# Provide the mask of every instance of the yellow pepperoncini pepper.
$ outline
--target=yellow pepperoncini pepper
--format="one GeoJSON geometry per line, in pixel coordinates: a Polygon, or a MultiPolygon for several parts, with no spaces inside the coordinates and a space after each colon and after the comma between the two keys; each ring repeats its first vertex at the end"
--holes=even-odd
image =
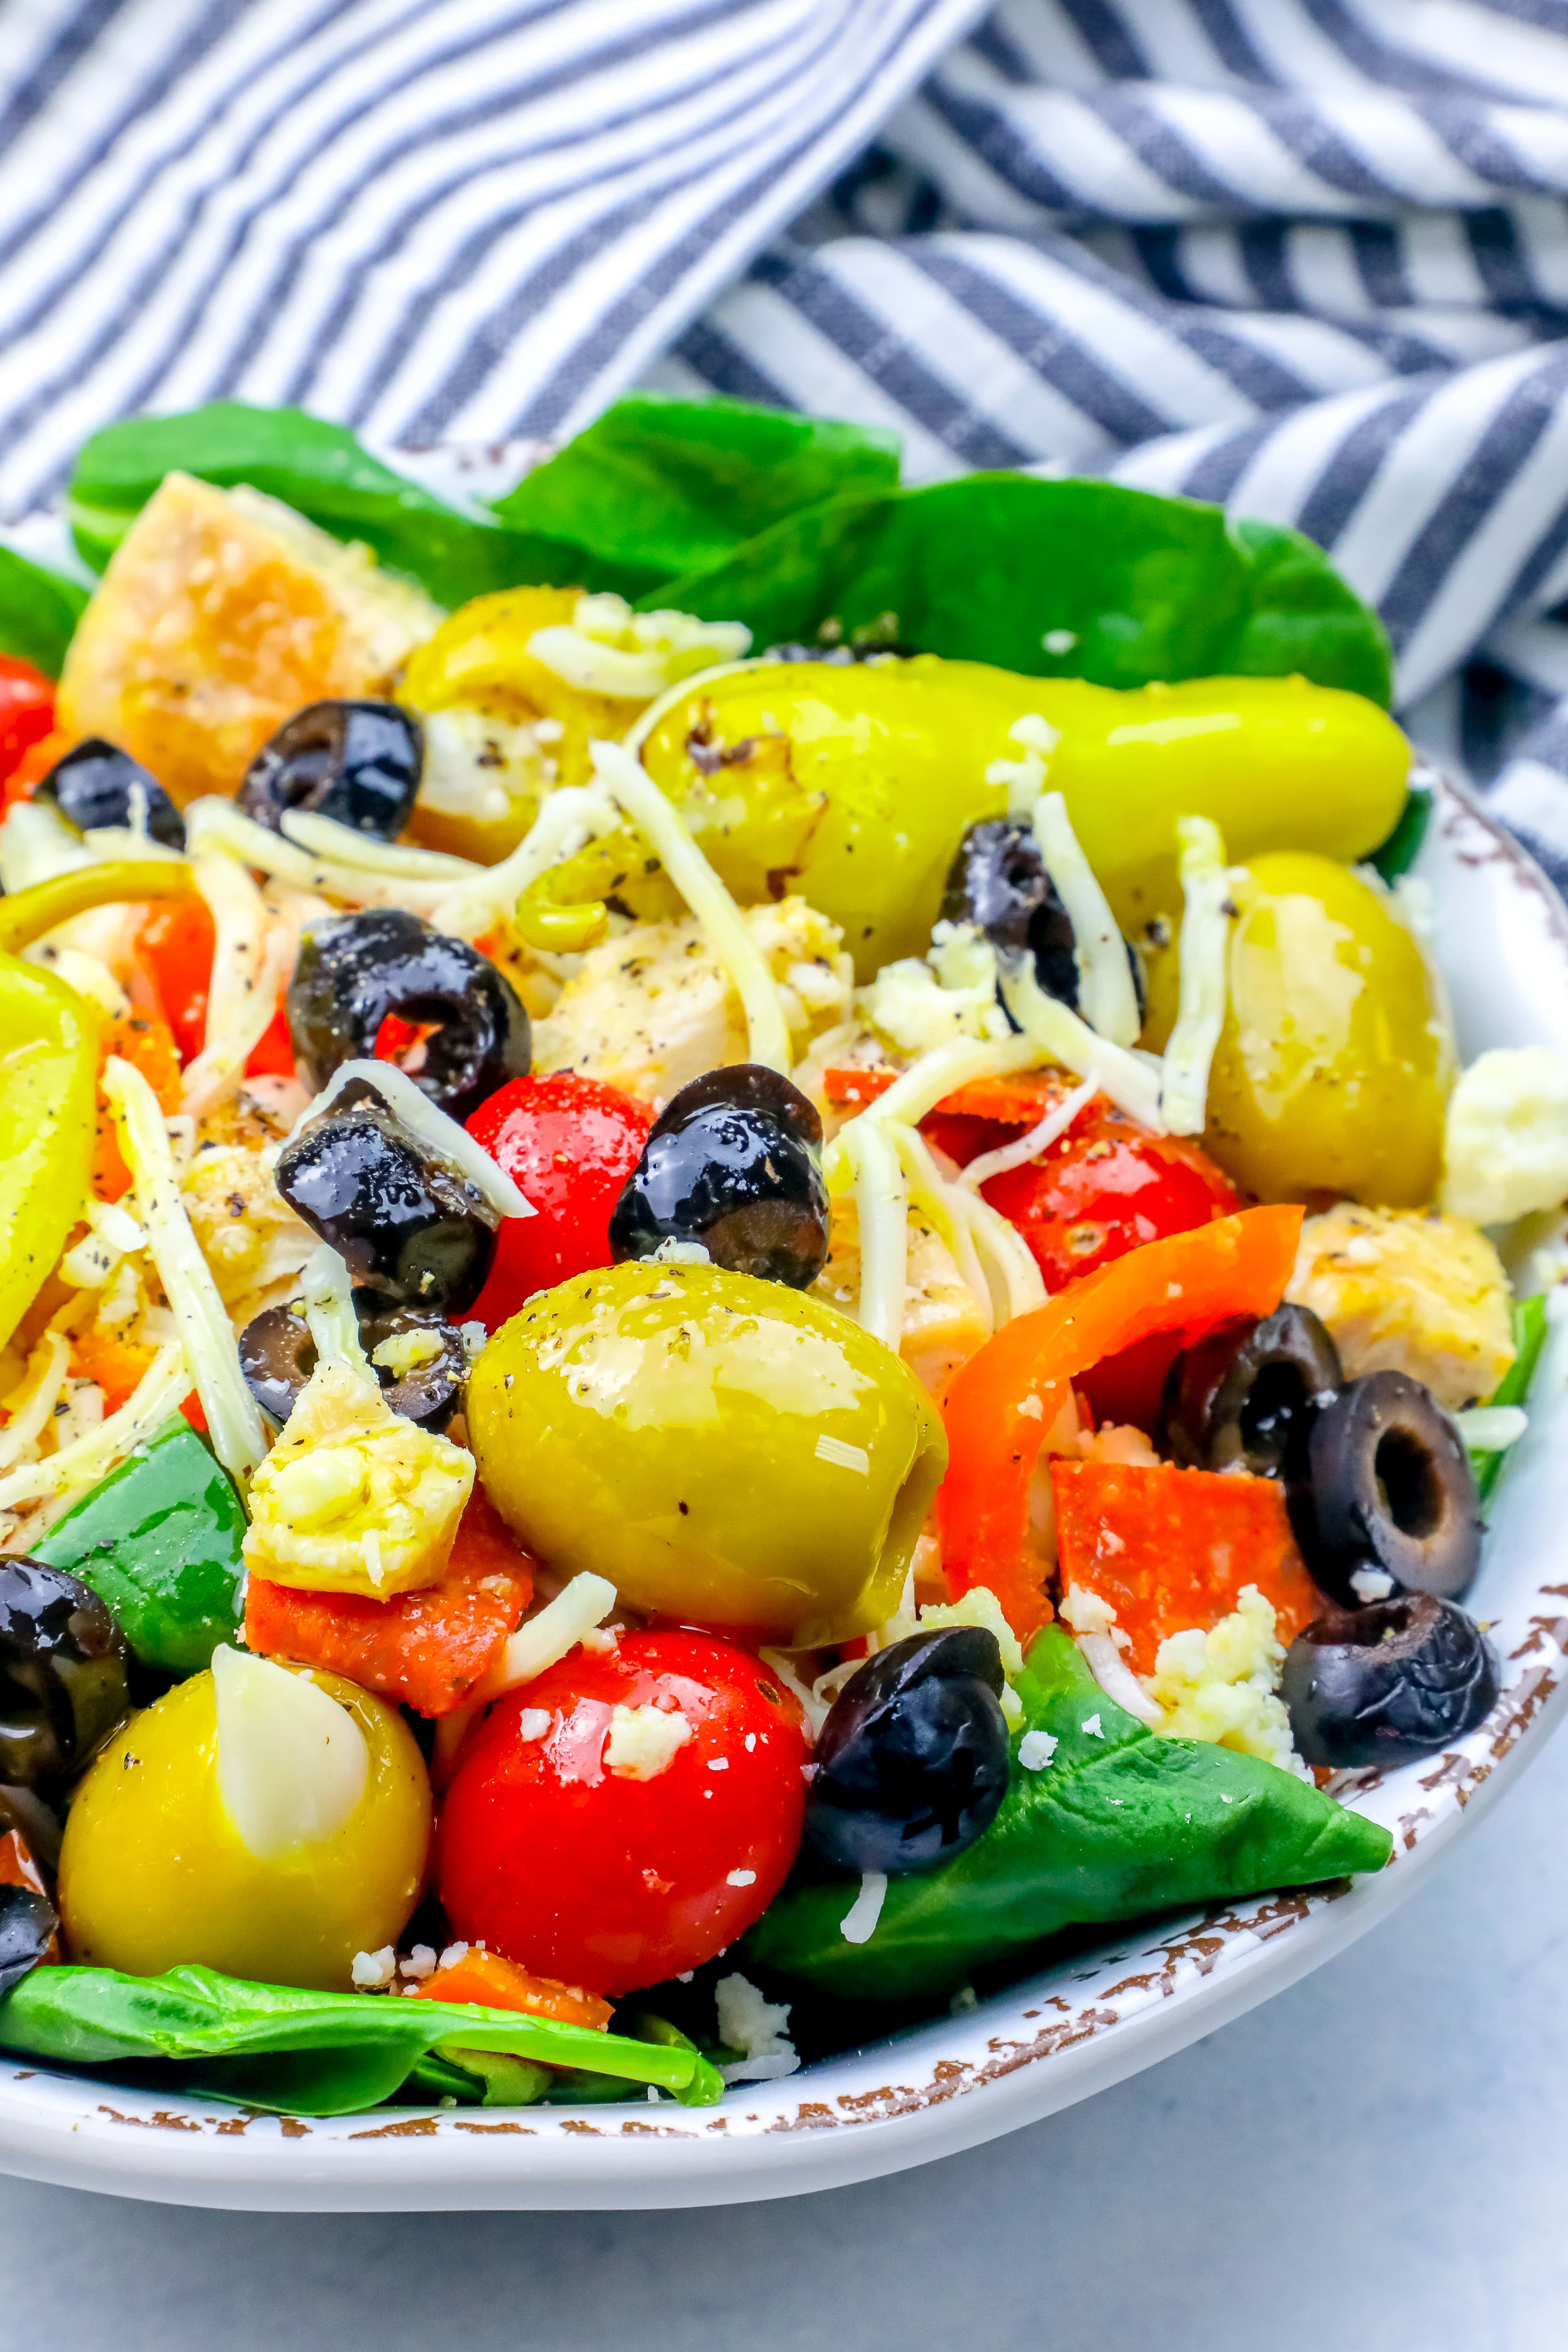
{"type": "Polygon", "coordinates": [[[503,591],[479,597],[460,607],[409,660],[398,695],[403,704],[424,715],[469,711],[510,728],[551,723],[537,759],[520,767],[506,764],[491,771],[503,808],[478,814],[443,806],[426,793],[409,821],[412,836],[428,847],[493,865],[513,849],[531,826],[542,793],[556,786],[583,784],[591,774],[590,738],[620,739],[647,703],[580,690],[527,650],[540,630],[571,625],[582,589],[539,587],[503,591]]]}
{"type": "Polygon", "coordinates": [[[1060,789],[1080,843],[1124,930],[1137,932],[1154,916],[1180,910],[1173,828],[1178,815],[1212,817],[1237,859],[1284,846],[1311,850],[1347,862],[1365,856],[1390,834],[1405,803],[1409,749],[1394,721],[1364,698],[1297,678],[1208,678],[1122,691],[1072,679],[1036,679],[981,665],[925,656],[842,667],[812,663],[753,666],[695,688],[653,728],[642,754],[648,771],[679,805],[772,748],[802,794],[826,804],[791,885],[841,926],[862,980],[892,958],[924,952],[959,840],[970,824],[1006,813],[1014,786],[1060,789]]]}
{"type": "Polygon", "coordinates": [[[21,961],[17,951],[78,913],[98,905],[184,894],[192,887],[189,867],[178,860],[118,862],[70,872],[0,900],[0,1346],[10,1338],[61,1253],[86,1193],[93,1139],[100,1020],[94,1008],[54,973],[21,961]]]}

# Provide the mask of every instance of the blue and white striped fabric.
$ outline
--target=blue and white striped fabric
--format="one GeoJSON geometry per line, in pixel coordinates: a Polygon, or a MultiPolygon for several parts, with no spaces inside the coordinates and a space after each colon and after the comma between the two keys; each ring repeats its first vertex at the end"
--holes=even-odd
{"type": "Polygon", "coordinates": [[[1428,750],[1490,791],[1493,805],[1568,883],[1568,0],[1005,0],[988,15],[972,0],[10,0],[0,73],[0,514],[52,498],[81,436],[110,415],[226,396],[303,402],[388,446],[563,434],[631,383],[717,391],[896,425],[914,479],[993,465],[1094,471],[1297,524],[1322,542],[1389,625],[1406,719],[1428,750]]]}

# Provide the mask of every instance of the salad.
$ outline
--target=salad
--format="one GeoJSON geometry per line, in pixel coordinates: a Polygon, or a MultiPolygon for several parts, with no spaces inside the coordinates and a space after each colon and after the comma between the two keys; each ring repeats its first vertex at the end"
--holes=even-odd
{"type": "Polygon", "coordinates": [[[1392,1842],[1354,1803],[1378,1769],[1454,1746],[1496,1702],[1498,1661],[1465,1600],[1566,1254],[1568,1066],[1543,1050],[1457,1055],[1415,859],[1432,796],[1393,719],[1381,627],[1300,536],[1101,483],[991,474],[908,490],[883,436],[758,409],[627,399],[492,505],[451,503],[303,414],[226,405],[110,426],[82,450],[67,506],[81,576],[0,553],[0,2050],[287,2113],[716,2097],[987,1991],[1072,1938],[1136,1917],[1381,1869],[1392,1842]]]}

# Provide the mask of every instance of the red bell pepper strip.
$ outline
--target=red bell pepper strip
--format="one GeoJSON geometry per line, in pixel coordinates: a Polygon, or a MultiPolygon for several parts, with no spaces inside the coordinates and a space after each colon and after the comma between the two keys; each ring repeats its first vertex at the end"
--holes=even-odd
{"type": "Polygon", "coordinates": [[[1062,1459],[1051,1462],[1061,1586],[1078,1585],[1116,1609],[1118,1631],[1131,1637],[1124,1660],[1137,1675],[1152,1673],[1160,1643],[1172,1633],[1194,1627],[1207,1632],[1236,1608],[1242,1587],[1254,1584],[1275,1609],[1277,1636],[1286,1645],[1322,1608],[1293,1538],[1281,1486],[1272,1479],[1234,1473],[1216,1474],[1163,1464],[1148,1465],[1062,1459]]]}
{"type": "Polygon", "coordinates": [[[346,1675],[366,1688],[406,1704],[428,1717],[441,1717],[461,1706],[495,1662],[531,1597],[531,1569],[482,1491],[476,1487],[464,1513],[447,1567],[440,1583],[384,1601],[283,1586],[251,1576],[246,1596],[246,1640],[252,1651],[346,1675]]]}
{"type": "Polygon", "coordinates": [[[1053,1615],[1045,1587],[1047,1569],[1030,1541],[1029,1487],[1042,1444],[1069,1397],[1071,1383],[1101,1361],[1159,1332],[1179,1332],[1189,1344],[1224,1320],[1268,1315],[1279,1304],[1293,1269],[1303,1212],[1296,1205],[1260,1207],[1147,1244],[1101,1267],[994,1335],[956,1374],[943,1401],[951,1462],[935,1506],[947,1580],[953,1596],[980,1584],[994,1591],[1015,1632],[1026,1643],[1053,1615]]]}

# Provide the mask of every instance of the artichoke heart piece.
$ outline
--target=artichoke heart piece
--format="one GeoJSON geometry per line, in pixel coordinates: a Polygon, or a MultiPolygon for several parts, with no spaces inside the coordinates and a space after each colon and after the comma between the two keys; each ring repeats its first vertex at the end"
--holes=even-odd
{"type": "Polygon", "coordinates": [[[384,1600],[438,1582],[446,1568],[474,1475],[472,1458],[458,1445],[398,1416],[344,1361],[321,1361],[300,1395],[281,1439],[254,1475],[250,1496],[252,1517],[243,1546],[247,1570],[275,1583],[384,1600]]]}

